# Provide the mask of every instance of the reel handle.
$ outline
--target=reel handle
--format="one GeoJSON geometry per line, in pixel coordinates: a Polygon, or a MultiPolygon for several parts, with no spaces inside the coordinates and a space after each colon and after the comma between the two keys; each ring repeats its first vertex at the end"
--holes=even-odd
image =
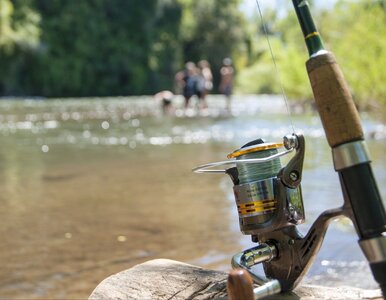
{"type": "Polygon", "coordinates": [[[260,285],[260,291],[263,291],[262,295],[276,294],[281,291],[286,292],[295,288],[310,268],[323,242],[328,226],[332,220],[347,214],[346,207],[324,211],[317,219],[304,237],[298,232],[295,226],[289,226],[273,232],[259,235],[259,245],[255,247],[236,254],[232,259],[232,264],[233,268],[243,268],[248,271],[252,277],[254,282],[260,285]],[[258,274],[252,269],[253,266],[261,263],[263,264],[266,277],[258,274]],[[275,278],[273,281],[267,278],[275,278]]]}
{"type": "MultiPolygon", "coordinates": [[[[265,250],[273,249],[270,245],[264,244],[254,248],[235,254],[232,258],[232,266],[236,271],[241,269],[248,273],[252,279],[254,283],[258,284],[259,286],[253,289],[253,293],[254,299],[262,299],[268,296],[279,294],[281,291],[281,285],[279,281],[275,279],[269,279],[254,272],[250,269],[251,267],[244,258],[246,254],[250,251],[257,251],[255,256],[257,264],[265,260],[270,259],[266,252],[259,258],[259,248],[265,250]]],[[[238,299],[245,299],[243,298],[235,298],[238,299]]],[[[274,253],[271,254],[274,256],[274,253]]]]}

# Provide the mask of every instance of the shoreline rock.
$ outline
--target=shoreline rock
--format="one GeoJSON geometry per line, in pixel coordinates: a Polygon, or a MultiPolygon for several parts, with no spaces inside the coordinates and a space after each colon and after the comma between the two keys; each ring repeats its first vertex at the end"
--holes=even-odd
{"type": "MultiPolygon", "coordinates": [[[[94,290],[89,298],[90,300],[105,299],[157,300],[162,300],[171,299],[175,300],[190,299],[199,300],[212,299],[227,300],[227,291],[226,286],[228,274],[224,272],[205,269],[195,266],[167,259],[156,259],[140,264],[111,276],[103,280],[94,290]]],[[[311,285],[301,285],[293,291],[294,292],[272,296],[266,299],[285,299],[289,300],[302,299],[348,299],[352,300],[359,299],[383,299],[380,290],[366,290],[358,288],[346,287],[326,287],[311,285]]]]}

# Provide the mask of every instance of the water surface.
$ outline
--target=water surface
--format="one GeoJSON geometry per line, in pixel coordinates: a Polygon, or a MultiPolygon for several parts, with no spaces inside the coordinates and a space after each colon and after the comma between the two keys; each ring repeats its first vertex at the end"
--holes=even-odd
{"type": "MultiPolygon", "coordinates": [[[[221,270],[229,270],[229,260],[233,254],[252,245],[248,236],[242,236],[239,229],[230,180],[220,175],[196,175],[190,169],[203,163],[224,160],[228,153],[257,137],[276,142],[293,129],[281,97],[258,96],[241,97],[233,101],[233,116],[226,115],[224,98],[214,96],[209,99],[209,110],[198,116],[191,110],[186,116],[178,109],[175,116],[162,116],[160,109],[149,97],[127,98],[29,100],[0,100],[0,192],[1,246],[0,297],[16,299],[35,298],[86,298],[100,281],[110,275],[150,259],[169,258],[221,270]]],[[[293,127],[306,135],[307,148],[303,179],[303,192],[307,221],[302,227],[303,233],[322,210],[338,206],[343,202],[337,177],[332,167],[331,156],[318,117],[312,113],[292,116],[293,127]]],[[[329,230],[324,244],[305,281],[309,283],[329,285],[349,285],[367,288],[376,288],[364,258],[356,242],[357,237],[349,221],[344,219],[334,223],[329,230]]],[[[383,198],[386,194],[385,154],[386,150],[386,127],[363,114],[365,131],[373,161],[373,166],[383,198]]]]}

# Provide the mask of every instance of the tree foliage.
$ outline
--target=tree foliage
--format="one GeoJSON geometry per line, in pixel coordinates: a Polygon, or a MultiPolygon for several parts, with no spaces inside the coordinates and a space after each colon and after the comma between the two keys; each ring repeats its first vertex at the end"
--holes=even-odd
{"type": "Polygon", "coordinates": [[[377,1],[362,1],[358,3],[341,2],[336,6],[335,10],[336,15],[344,15],[344,18],[332,18],[327,14],[323,16],[322,21],[326,37],[327,46],[333,50],[342,68],[346,78],[350,85],[355,100],[359,106],[364,108],[369,105],[373,105],[377,102],[386,105],[386,38],[386,10],[385,1],[377,1]]]}
{"type": "Polygon", "coordinates": [[[25,93],[31,83],[24,74],[29,72],[28,67],[34,60],[39,49],[40,29],[38,25],[40,20],[40,16],[30,8],[28,1],[20,1],[0,0],[0,90],[0,94],[11,94],[16,95],[25,93]]]}
{"type": "Polygon", "coordinates": [[[166,0],[162,1],[159,1],[156,8],[156,12],[154,20],[154,24],[151,39],[151,50],[149,55],[150,79],[149,85],[146,91],[147,93],[167,89],[172,89],[174,82],[174,74],[179,68],[183,55],[180,40],[180,26],[182,19],[183,10],[178,0],[166,0]]]}
{"type": "Polygon", "coordinates": [[[36,0],[36,8],[42,16],[42,37],[41,41],[45,51],[40,58],[40,65],[44,70],[41,79],[41,89],[44,95],[51,96],[75,96],[134,94],[146,91],[149,69],[148,58],[151,51],[151,41],[153,17],[156,9],[155,0],[116,0],[112,2],[104,0],[68,0],[64,1],[56,0],[49,1],[36,0]]]}
{"type": "MultiPolygon", "coordinates": [[[[242,56],[242,49],[245,44],[246,36],[246,25],[244,17],[238,8],[240,4],[240,0],[209,0],[203,1],[181,0],[184,8],[184,17],[182,25],[182,44],[185,60],[198,61],[202,59],[208,60],[214,70],[219,70],[223,59],[227,57],[232,57],[236,59],[242,56]]],[[[215,71],[215,81],[218,81],[217,73],[215,71]]]]}
{"type": "MultiPolygon", "coordinates": [[[[344,72],[346,78],[350,86],[356,102],[361,108],[376,103],[386,105],[386,88],[384,84],[386,79],[386,39],[382,38],[386,35],[386,17],[385,0],[362,0],[357,2],[341,1],[331,10],[319,12],[314,11],[315,19],[325,43],[326,48],[334,52],[344,72]]],[[[308,57],[305,45],[296,16],[293,12],[289,11],[284,18],[269,18],[268,31],[281,81],[285,91],[292,100],[304,101],[312,98],[312,93],[304,64],[308,57]]],[[[243,70],[238,76],[238,87],[240,92],[267,93],[278,92],[278,76],[275,71],[274,64],[269,56],[265,54],[258,57],[253,64],[243,70]]],[[[264,33],[257,27],[254,43],[264,43],[264,33]]],[[[270,52],[266,46],[265,53],[270,52]]]]}
{"type": "Polygon", "coordinates": [[[242,27],[242,15],[237,8],[239,1],[212,0],[204,1],[178,0],[81,0],[49,0],[0,0],[1,12],[0,61],[3,67],[0,76],[0,93],[4,95],[81,96],[93,96],[147,94],[162,89],[172,89],[174,74],[183,67],[185,61],[206,58],[218,68],[223,57],[232,55],[241,43],[242,27]]]}

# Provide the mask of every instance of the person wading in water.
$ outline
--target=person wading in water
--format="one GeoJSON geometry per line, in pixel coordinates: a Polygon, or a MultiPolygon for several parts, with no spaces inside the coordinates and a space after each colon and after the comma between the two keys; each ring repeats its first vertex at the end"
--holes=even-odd
{"type": "Polygon", "coordinates": [[[228,112],[230,113],[231,111],[231,97],[233,88],[234,70],[232,66],[232,60],[229,58],[225,58],[223,61],[223,65],[220,70],[220,74],[221,78],[220,80],[219,91],[226,96],[226,100],[227,102],[226,107],[228,112]]]}
{"type": "Polygon", "coordinates": [[[175,77],[176,80],[178,85],[182,88],[182,92],[185,100],[185,104],[184,105],[185,109],[189,107],[189,103],[192,96],[197,94],[198,77],[198,73],[196,65],[192,62],[188,62],[185,64],[185,68],[184,70],[177,73],[175,77]]]}
{"type": "Polygon", "coordinates": [[[204,60],[202,60],[198,62],[199,72],[199,79],[197,89],[197,95],[199,99],[199,107],[200,109],[207,108],[206,97],[208,94],[213,88],[213,76],[208,61],[204,60]]]}

